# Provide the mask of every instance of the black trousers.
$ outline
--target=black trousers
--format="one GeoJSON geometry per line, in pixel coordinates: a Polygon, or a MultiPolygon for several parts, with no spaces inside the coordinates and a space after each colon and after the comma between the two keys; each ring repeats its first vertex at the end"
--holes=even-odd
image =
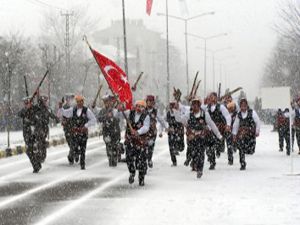
{"type": "Polygon", "coordinates": [[[287,153],[290,153],[290,132],[288,127],[284,127],[283,129],[283,127],[278,129],[279,139],[279,147],[282,151],[284,146],[284,140],[286,143],[286,147],[287,153]]]}
{"type": "Polygon", "coordinates": [[[187,145],[186,158],[186,162],[189,163],[190,163],[190,162],[192,159],[192,146],[190,142],[190,141],[187,140],[187,145]]]}
{"type": "Polygon", "coordinates": [[[69,155],[68,155],[69,157],[73,155],[74,154],[73,151],[74,153],[72,139],[72,134],[70,130],[64,129],[64,132],[67,143],[69,147],[69,155]]]}
{"type": "Polygon", "coordinates": [[[233,158],[234,146],[235,148],[233,141],[233,137],[231,133],[229,133],[225,135],[225,139],[227,147],[227,152],[228,160],[229,162],[233,162],[233,158]]]}
{"type": "Polygon", "coordinates": [[[147,149],[145,148],[140,148],[130,143],[126,145],[126,159],[127,165],[129,172],[130,173],[135,175],[137,169],[139,172],[139,177],[142,178],[146,175],[147,171],[147,149]]]}
{"type": "Polygon", "coordinates": [[[33,168],[33,169],[37,169],[37,168],[41,167],[41,165],[38,152],[35,148],[34,146],[35,142],[34,138],[30,138],[30,139],[25,140],[26,148],[26,153],[28,157],[33,168]]]}
{"type": "Polygon", "coordinates": [[[225,140],[221,140],[223,141],[216,139],[218,138],[214,137],[214,141],[212,145],[213,150],[214,149],[216,156],[218,156],[219,157],[221,153],[225,151],[225,140]]]}
{"type": "Polygon", "coordinates": [[[237,147],[239,151],[240,163],[242,165],[246,165],[245,156],[245,154],[254,154],[256,145],[256,138],[254,137],[246,137],[242,138],[238,138],[237,143],[237,147]]]}
{"type": "Polygon", "coordinates": [[[73,137],[73,141],[74,153],[73,158],[75,154],[75,158],[77,155],[80,156],[80,163],[81,167],[85,166],[85,157],[87,141],[88,138],[87,135],[82,136],[80,135],[76,135],[73,137]]]}
{"type": "Polygon", "coordinates": [[[300,127],[296,127],[298,128],[295,128],[296,138],[299,150],[300,152],[300,127]]]}
{"type": "Polygon", "coordinates": [[[47,139],[48,132],[42,131],[40,133],[39,131],[37,135],[36,136],[37,144],[37,148],[39,156],[39,158],[40,162],[44,162],[47,156],[47,143],[46,139],[47,139]]]}
{"type": "Polygon", "coordinates": [[[203,171],[205,156],[205,139],[200,138],[196,138],[192,140],[191,140],[189,144],[190,144],[191,154],[193,162],[193,168],[197,171],[203,171]]]}
{"type": "Polygon", "coordinates": [[[222,144],[225,142],[222,143],[215,135],[209,135],[207,138],[206,143],[207,141],[206,153],[208,157],[208,160],[211,165],[216,165],[216,154],[220,154],[221,151],[219,150],[222,148],[222,144]]]}
{"type": "Polygon", "coordinates": [[[150,138],[150,143],[148,147],[148,151],[147,158],[148,162],[151,161],[153,156],[155,144],[156,138],[156,136],[154,136],[150,138]]]}
{"type": "Polygon", "coordinates": [[[106,143],[106,151],[109,162],[109,166],[117,166],[119,151],[119,142],[109,142],[111,143],[106,143]]]}
{"type": "Polygon", "coordinates": [[[170,154],[172,163],[177,163],[176,154],[178,151],[180,152],[184,150],[184,136],[182,135],[172,134],[168,134],[168,141],[170,154]]]}

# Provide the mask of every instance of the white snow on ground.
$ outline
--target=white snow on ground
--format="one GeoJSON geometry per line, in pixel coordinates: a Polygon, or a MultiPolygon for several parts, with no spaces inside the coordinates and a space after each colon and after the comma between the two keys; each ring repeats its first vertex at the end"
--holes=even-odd
{"type": "MultiPolygon", "coordinates": [[[[207,161],[205,165],[204,175],[200,180],[196,178],[196,174],[188,168],[183,166],[185,155],[181,155],[178,160],[179,166],[175,168],[170,166],[171,164],[167,149],[167,139],[158,140],[156,148],[156,154],[161,154],[154,162],[154,168],[150,170],[146,178],[146,187],[140,188],[136,183],[131,186],[127,183],[128,175],[120,184],[120,190],[121,194],[114,197],[107,197],[99,192],[98,198],[94,196],[63,216],[55,219],[52,224],[90,224],[123,225],[145,225],[162,224],[181,225],[185,224],[238,225],[242,224],[249,225],[295,225],[300,223],[300,191],[299,187],[300,183],[299,176],[290,176],[290,158],[283,153],[278,152],[277,133],[271,132],[271,126],[262,126],[261,138],[258,138],[256,153],[252,156],[247,156],[247,171],[239,171],[238,154],[235,154],[235,161],[233,166],[227,165],[227,159],[225,153],[217,161],[216,171],[209,171],[207,161]]],[[[77,200],[64,202],[59,207],[49,204],[50,217],[57,214],[63,207],[73,206],[77,200]]],[[[300,157],[294,153],[294,172],[300,173],[300,157]]],[[[122,175],[127,166],[123,165],[111,171],[115,172],[115,178],[122,175]]]]}
{"type": "MultiPolygon", "coordinates": [[[[137,184],[137,175],[134,185],[128,185],[128,172],[125,164],[119,164],[117,168],[109,168],[105,159],[105,153],[102,140],[99,149],[99,139],[89,139],[87,170],[83,171],[66,166],[66,157],[67,149],[62,146],[55,147],[49,153],[47,161],[40,174],[35,176],[30,172],[23,172],[15,178],[4,179],[6,182],[15,181],[33,181],[51,185],[65,177],[66,181],[73,180],[89,180],[95,178],[104,178],[109,180],[94,189],[81,194],[74,199],[63,199],[59,201],[45,203],[43,207],[43,214],[36,216],[34,220],[39,224],[74,224],[136,225],[153,225],[160,224],[181,225],[186,224],[225,225],[295,225],[300,224],[300,176],[291,176],[291,157],[287,157],[284,153],[278,151],[278,134],[271,131],[271,126],[262,126],[261,135],[258,139],[256,153],[251,156],[246,156],[247,166],[247,171],[239,171],[238,152],[235,156],[234,166],[228,166],[226,154],[222,154],[221,158],[217,160],[217,166],[215,171],[208,171],[208,161],[205,162],[204,176],[197,180],[195,172],[191,172],[189,168],[182,165],[185,159],[185,152],[178,157],[178,167],[171,167],[166,135],[162,140],[158,138],[155,150],[154,168],[149,170],[145,180],[146,186],[141,188],[137,184]]],[[[300,156],[293,152],[294,174],[300,174],[300,156]]],[[[13,158],[0,160],[1,176],[10,171],[5,168],[6,164],[12,162],[13,158]]],[[[23,161],[24,168],[28,168],[30,163],[23,161]]],[[[18,160],[25,160],[25,156],[17,156],[18,160]]],[[[7,200],[6,196],[1,200],[7,200]]],[[[22,204],[21,200],[16,204],[22,204]]]]}

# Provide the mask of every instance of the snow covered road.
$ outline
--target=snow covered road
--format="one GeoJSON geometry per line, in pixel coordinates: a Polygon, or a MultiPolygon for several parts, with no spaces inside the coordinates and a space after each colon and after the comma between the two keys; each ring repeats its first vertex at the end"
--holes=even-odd
{"type": "MultiPolygon", "coordinates": [[[[203,176],[200,180],[196,180],[196,174],[183,165],[185,158],[185,152],[178,157],[178,167],[172,167],[169,155],[166,136],[158,140],[155,150],[154,168],[149,171],[145,181],[145,187],[140,187],[135,183],[129,186],[127,166],[121,162],[117,168],[109,168],[103,142],[97,138],[89,139],[87,154],[87,170],[81,171],[78,165],[69,166],[66,159],[67,151],[66,145],[49,149],[47,161],[39,174],[33,174],[26,155],[22,155],[0,160],[0,224],[100,224],[111,225],[122,224],[126,225],[145,224],[170,224],[175,225],[194,224],[267,225],[295,225],[300,223],[300,176],[290,176],[290,167],[291,159],[283,153],[278,152],[277,133],[270,132],[271,126],[262,126],[261,136],[258,140],[256,152],[254,156],[246,156],[247,171],[239,171],[238,154],[236,153],[233,167],[227,164],[226,154],[222,155],[217,161],[216,171],[209,171],[206,163],[203,176]]],[[[294,165],[294,173],[300,173],[300,157],[294,153],[293,159],[294,165]]]]}

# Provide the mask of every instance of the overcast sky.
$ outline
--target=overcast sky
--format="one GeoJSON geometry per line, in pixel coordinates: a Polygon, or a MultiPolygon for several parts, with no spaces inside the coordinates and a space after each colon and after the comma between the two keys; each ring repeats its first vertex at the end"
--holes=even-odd
{"type": "MultiPolygon", "coordinates": [[[[276,42],[277,36],[273,29],[273,25],[278,18],[279,2],[283,0],[185,0],[187,5],[188,12],[188,16],[192,16],[210,11],[214,11],[216,15],[203,17],[190,21],[188,27],[189,33],[196,34],[202,36],[210,36],[225,32],[229,35],[207,41],[207,48],[213,50],[229,47],[233,47],[231,50],[223,51],[216,54],[216,58],[220,60],[216,62],[216,79],[220,80],[220,74],[223,75],[221,79],[222,83],[225,84],[225,74],[227,74],[227,84],[231,89],[241,85],[246,92],[249,98],[253,99],[259,92],[259,82],[263,74],[264,66],[270,56],[271,51],[276,42]],[[220,73],[220,64],[222,64],[222,73],[220,73]]],[[[99,18],[99,28],[103,28],[109,25],[110,21],[114,19],[120,19],[122,15],[121,7],[122,5],[122,0],[0,0],[1,5],[0,12],[1,25],[0,28],[0,35],[5,35],[16,30],[20,31],[26,36],[38,36],[40,33],[40,25],[44,12],[50,9],[55,10],[59,15],[61,10],[70,9],[75,6],[86,7],[91,17],[95,18],[99,18]]],[[[165,0],[153,0],[152,16],[147,16],[145,10],[146,0],[126,0],[126,14],[128,18],[142,19],[147,27],[160,32],[165,36],[165,21],[164,17],[157,16],[157,12],[165,12],[165,0]]],[[[204,54],[201,48],[205,45],[202,40],[191,37],[189,37],[190,69],[191,77],[198,69],[203,80],[203,62],[204,54]]],[[[182,59],[185,60],[184,45],[184,26],[183,22],[170,19],[170,40],[171,44],[179,48],[182,52],[182,59]]],[[[180,7],[179,0],[169,0],[169,15],[186,16],[184,11],[180,7]]],[[[208,52],[207,68],[208,84],[207,83],[208,90],[212,88],[212,60],[208,52]]]]}

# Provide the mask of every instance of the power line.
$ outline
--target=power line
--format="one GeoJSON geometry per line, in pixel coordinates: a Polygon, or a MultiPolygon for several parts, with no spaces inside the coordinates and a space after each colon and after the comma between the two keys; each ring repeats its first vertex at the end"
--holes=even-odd
{"type": "Polygon", "coordinates": [[[66,10],[66,9],[56,6],[46,3],[40,0],[26,0],[29,2],[36,5],[41,6],[42,6],[55,9],[58,10],[66,10]]]}

